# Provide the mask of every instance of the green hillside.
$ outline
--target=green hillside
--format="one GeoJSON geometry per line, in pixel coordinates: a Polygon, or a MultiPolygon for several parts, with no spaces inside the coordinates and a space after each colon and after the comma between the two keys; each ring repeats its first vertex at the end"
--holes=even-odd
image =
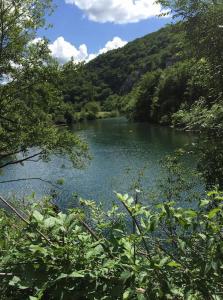
{"type": "MultiPolygon", "coordinates": [[[[137,82],[140,80],[143,74],[159,69],[164,69],[169,65],[178,60],[182,49],[182,44],[181,40],[182,33],[180,33],[177,26],[169,26],[158,31],[128,43],[125,47],[102,54],[92,61],[85,65],[74,66],[72,62],[63,66],[63,89],[66,101],[72,102],[77,108],[81,107],[86,103],[90,101],[98,101],[106,106],[110,104],[115,106],[119,104],[120,99],[117,99],[117,96],[123,96],[129,93],[137,82]]],[[[106,111],[114,107],[105,107],[106,111]]]]}
{"type": "MultiPolygon", "coordinates": [[[[216,59],[213,61],[209,54],[200,51],[198,56],[193,41],[189,43],[186,23],[179,23],[175,25],[170,25],[158,31],[129,43],[124,47],[99,56],[95,59],[86,64],[76,65],[71,61],[62,67],[62,80],[61,84],[65,101],[70,104],[69,108],[68,119],[77,120],[84,118],[93,119],[99,111],[118,111],[134,120],[152,122],[195,130],[206,129],[222,129],[223,113],[221,96],[222,90],[221,77],[216,72],[216,59]]],[[[198,37],[194,36],[195,42],[198,37]]]]}
{"type": "MultiPolygon", "coordinates": [[[[149,71],[153,71],[159,68],[164,69],[171,60],[175,59],[177,54],[181,48],[179,33],[177,33],[177,28],[173,27],[167,27],[156,32],[131,42],[124,47],[104,54],[87,64],[86,70],[92,74],[96,73],[95,79],[93,75],[93,82],[96,87],[103,87],[103,83],[105,85],[111,90],[112,94],[116,93],[120,95],[128,93],[136,82],[140,79],[143,74],[149,71]]],[[[102,96],[99,100],[106,100],[102,96]]]]}

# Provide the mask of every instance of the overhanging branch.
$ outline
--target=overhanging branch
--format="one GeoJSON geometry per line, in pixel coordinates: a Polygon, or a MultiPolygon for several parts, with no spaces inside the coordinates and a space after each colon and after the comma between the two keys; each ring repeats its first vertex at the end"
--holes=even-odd
{"type": "Polygon", "coordinates": [[[14,179],[10,180],[0,181],[0,184],[10,183],[23,181],[36,180],[41,181],[45,183],[47,183],[52,186],[58,189],[62,189],[59,186],[48,180],[45,180],[41,178],[35,177],[31,177],[33,178],[24,178],[14,179]]]}
{"type": "Polygon", "coordinates": [[[5,167],[9,165],[12,165],[22,163],[26,161],[28,161],[33,158],[39,156],[44,152],[42,151],[40,152],[35,154],[24,158],[22,159],[11,161],[8,162],[4,164],[0,165],[0,169],[5,167]]]}

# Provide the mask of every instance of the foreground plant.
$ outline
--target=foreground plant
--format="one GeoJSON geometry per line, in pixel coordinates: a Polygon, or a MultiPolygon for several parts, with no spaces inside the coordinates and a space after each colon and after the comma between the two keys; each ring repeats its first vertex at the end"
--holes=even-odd
{"type": "Polygon", "coordinates": [[[206,199],[202,199],[196,209],[178,207],[175,202],[165,202],[153,207],[143,206],[127,195],[116,194],[122,205],[114,205],[110,211],[106,212],[97,207],[93,201],[80,201],[84,209],[79,208],[70,210],[66,213],[59,212],[47,201],[41,204],[35,204],[30,210],[21,222],[2,209],[0,217],[0,251],[1,255],[0,270],[1,279],[0,283],[1,299],[154,299],[222,299],[223,295],[223,251],[222,230],[223,218],[222,207],[223,195],[216,191],[209,193],[206,199]],[[86,215],[90,221],[87,225],[86,215]]]}

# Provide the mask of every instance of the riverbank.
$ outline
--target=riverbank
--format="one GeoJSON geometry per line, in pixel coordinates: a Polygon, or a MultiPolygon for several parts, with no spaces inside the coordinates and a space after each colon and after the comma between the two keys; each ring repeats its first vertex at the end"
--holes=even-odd
{"type": "Polygon", "coordinates": [[[84,121],[88,121],[100,119],[114,118],[120,116],[120,113],[117,111],[100,111],[95,113],[91,112],[82,111],[80,112],[67,112],[64,116],[60,116],[56,118],[55,123],[58,125],[71,125],[79,123],[84,121]]]}

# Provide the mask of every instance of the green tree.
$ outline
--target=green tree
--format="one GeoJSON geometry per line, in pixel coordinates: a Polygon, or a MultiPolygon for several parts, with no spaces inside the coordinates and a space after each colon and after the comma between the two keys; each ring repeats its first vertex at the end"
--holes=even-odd
{"type": "Polygon", "coordinates": [[[84,109],[85,115],[87,119],[92,120],[96,118],[98,113],[100,110],[100,104],[98,102],[92,101],[93,102],[88,102],[84,107],[84,109]]]}
{"type": "Polygon", "coordinates": [[[188,81],[191,76],[190,71],[193,62],[185,60],[185,61],[177,63],[163,71],[157,84],[153,98],[153,103],[152,116],[155,121],[159,121],[163,119],[165,122],[165,116],[169,116],[167,119],[167,123],[170,123],[170,118],[171,114],[177,111],[183,102],[190,102],[190,98],[185,95],[187,88],[188,81]]]}
{"type": "Polygon", "coordinates": [[[139,82],[138,84],[128,96],[126,96],[126,100],[128,104],[127,103],[126,109],[131,119],[139,121],[151,121],[152,113],[152,103],[154,94],[162,72],[161,70],[156,70],[158,71],[149,72],[145,74],[139,82]]]}
{"type": "Polygon", "coordinates": [[[0,78],[1,82],[0,87],[0,169],[7,165],[25,161],[35,157],[36,159],[45,158],[51,153],[60,154],[68,154],[74,163],[79,163],[83,154],[86,150],[86,146],[80,141],[78,137],[66,130],[62,130],[55,124],[56,116],[64,111],[63,96],[58,88],[60,70],[59,66],[51,57],[46,39],[36,39],[36,33],[38,28],[47,26],[44,19],[45,13],[52,13],[52,5],[50,0],[19,0],[15,1],[11,0],[0,0],[0,78]],[[30,155],[29,151],[30,147],[34,149],[30,155]],[[19,158],[14,155],[23,154],[19,158]]]}
{"type": "Polygon", "coordinates": [[[161,3],[165,7],[170,9],[172,14],[176,17],[180,17],[184,21],[183,24],[187,34],[188,41],[193,50],[196,57],[200,58],[205,57],[212,63],[217,74],[218,79],[223,78],[222,68],[223,64],[223,55],[222,51],[223,45],[223,41],[222,37],[223,31],[223,4],[222,0],[158,0],[157,2],[161,3]]]}

